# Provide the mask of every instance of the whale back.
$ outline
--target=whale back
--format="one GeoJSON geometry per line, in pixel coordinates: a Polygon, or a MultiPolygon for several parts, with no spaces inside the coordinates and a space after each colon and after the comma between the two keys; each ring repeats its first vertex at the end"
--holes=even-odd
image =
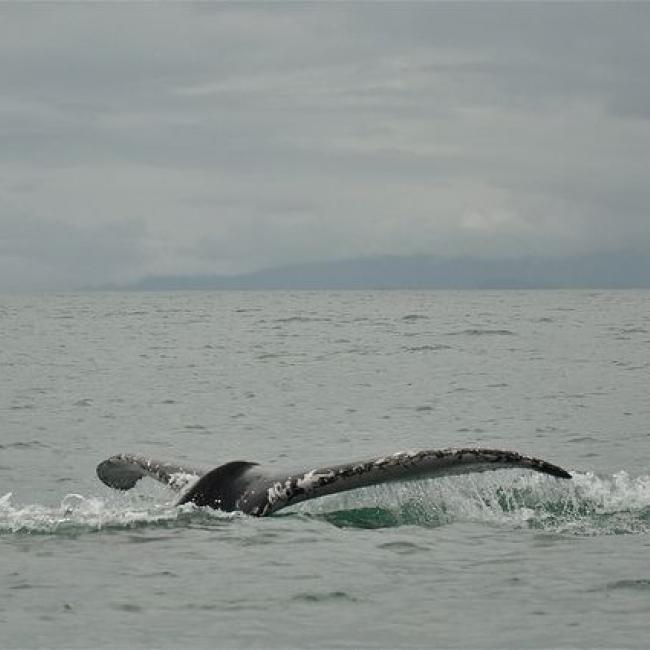
{"type": "Polygon", "coordinates": [[[229,512],[242,509],[241,498],[250,491],[251,480],[246,476],[256,463],[245,461],[233,461],[215,468],[204,475],[182,495],[177,504],[193,503],[198,506],[205,506],[229,512]]]}

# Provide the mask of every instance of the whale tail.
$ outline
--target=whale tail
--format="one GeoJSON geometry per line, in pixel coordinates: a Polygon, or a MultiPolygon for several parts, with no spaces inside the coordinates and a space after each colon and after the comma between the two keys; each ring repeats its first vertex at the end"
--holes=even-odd
{"type": "Polygon", "coordinates": [[[177,491],[181,491],[206,473],[205,470],[178,464],[157,461],[143,456],[128,454],[120,454],[111,457],[101,462],[96,469],[97,474],[101,481],[111,488],[122,490],[130,490],[143,477],[148,476],[168,486],[177,491]]]}
{"type": "Polygon", "coordinates": [[[207,472],[178,465],[153,461],[140,456],[124,455],[114,456],[99,464],[97,474],[104,483],[117,489],[127,490],[133,487],[140,478],[149,476],[179,491],[183,491],[177,503],[193,503],[227,511],[239,510],[253,516],[265,516],[297,503],[327,495],[383,483],[405,481],[511,468],[524,468],[560,478],[571,478],[570,473],[560,467],[539,459],[522,455],[517,452],[491,449],[461,448],[403,452],[358,462],[288,473],[262,467],[255,463],[240,461],[227,463],[207,472]]]}

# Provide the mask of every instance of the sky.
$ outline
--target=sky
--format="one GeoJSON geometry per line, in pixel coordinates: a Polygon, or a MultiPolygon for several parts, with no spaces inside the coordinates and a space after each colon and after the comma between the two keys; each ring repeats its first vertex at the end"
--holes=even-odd
{"type": "Polygon", "coordinates": [[[150,275],[233,274],[287,264],[383,255],[431,255],[506,259],[533,256],[567,256],[611,252],[650,253],[650,3],[270,3],[5,3],[0,3],[0,290],[62,289],[133,280],[150,275]]]}

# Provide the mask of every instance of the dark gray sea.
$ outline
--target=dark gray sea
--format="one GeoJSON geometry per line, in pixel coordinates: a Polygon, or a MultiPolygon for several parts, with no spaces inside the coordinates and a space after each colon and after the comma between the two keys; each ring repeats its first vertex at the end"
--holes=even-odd
{"type": "Polygon", "coordinates": [[[650,635],[650,291],[482,292],[273,292],[84,293],[0,296],[0,648],[230,648],[649,647],[650,635]],[[307,468],[394,452],[451,446],[503,447],[539,456],[575,472],[571,482],[514,470],[375,487],[308,502],[263,519],[174,505],[172,490],[147,479],[127,493],[112,492],[95,477],[96,463],[118,451],[211,466],[238,459],[307,468]]]}

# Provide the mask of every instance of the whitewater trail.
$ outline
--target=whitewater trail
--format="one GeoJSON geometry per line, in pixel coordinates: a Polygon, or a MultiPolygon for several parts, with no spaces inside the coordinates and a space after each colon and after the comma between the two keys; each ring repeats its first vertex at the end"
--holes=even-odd
{"type": "MultiPolygon", "coordinates": [[[[589,473],[575,473],[572,481],[557,481],[536,475],[511,477],[505,472],[479,476],[419,481],[407,484],[383,485],[332,496],[298,505],[280,516],[317,518],[342,527],[374,528],[407,525],[434,527],[460,522],[474,522],[514,528],[529,528],[572,535],[638,534],[650,532],[650,475],[631,477],[625,470],[604,477],[589,473]]],[[[181,506],[172,506],[172,496],[165,502],[166,490],[157,495],[113,495],[106,497],[67,494],[57,506],[16,503],[11,492],[0,497],[0,534],[77,534],[85,532],[158,526],[183,528],[199,523],[217,526],[246,517],[240,513],[225,513],[188,504],[181,506]]]]}

